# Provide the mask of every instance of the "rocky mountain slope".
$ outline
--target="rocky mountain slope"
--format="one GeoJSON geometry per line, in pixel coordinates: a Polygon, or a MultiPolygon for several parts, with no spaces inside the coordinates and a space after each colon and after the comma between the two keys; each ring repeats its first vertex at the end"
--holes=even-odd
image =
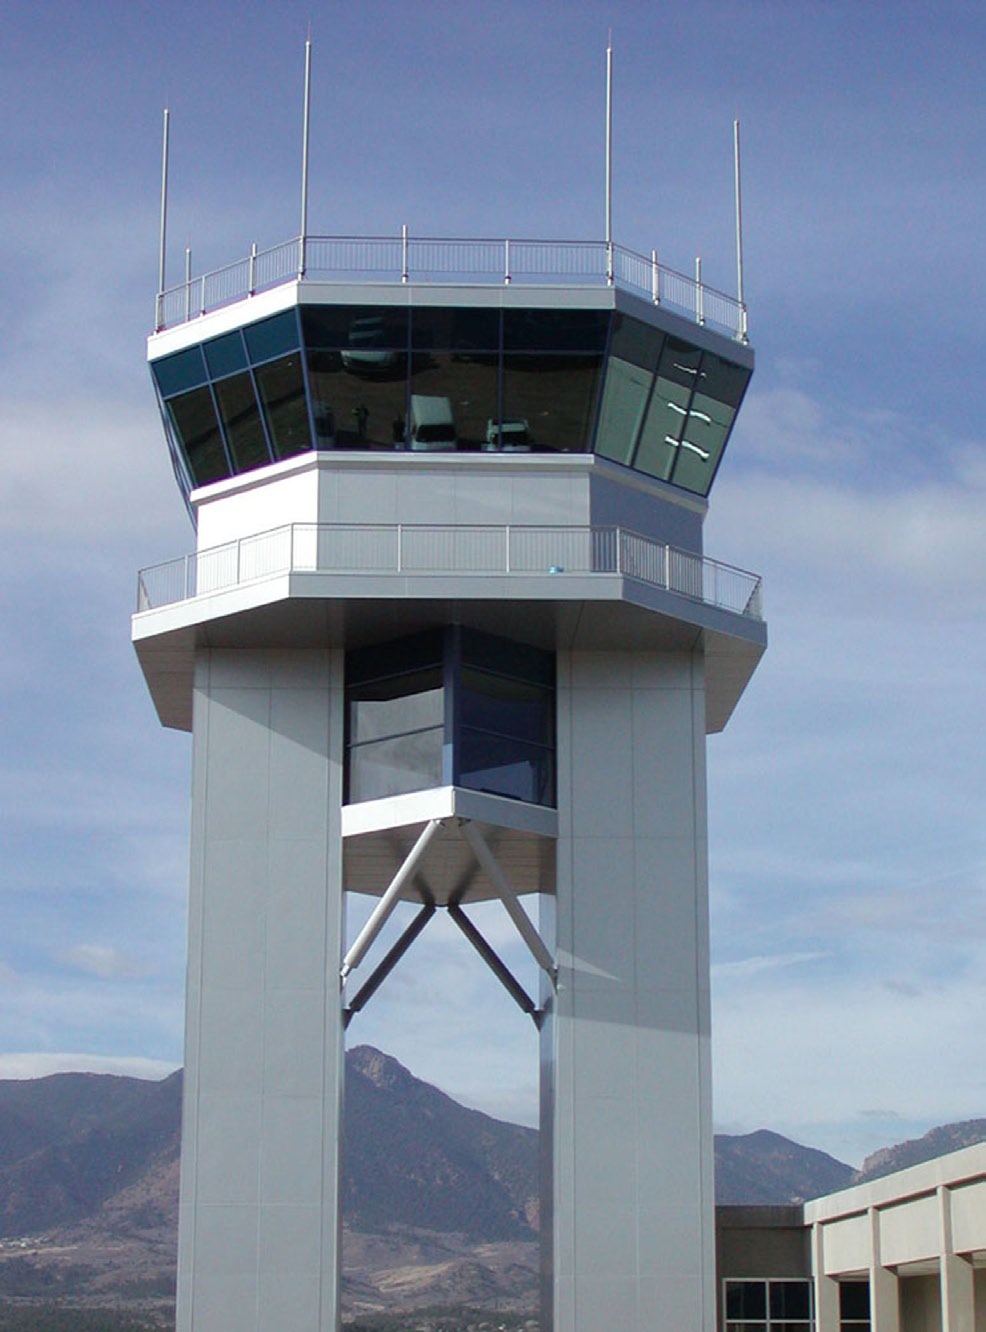
{"type": "MultiPolygon", "coordinates": [[[[346,1134],[343,1157],[344,1305],[352,1313],[440,1304],[533,1308],[537,1281],[537,1133],[466,1108],[411,1074],[395,1060],[367,1046],[347,1053],[346,1134]]],[[[166,1301],[173,1296],[177,1210],[181,1073],[160,1082],[71,1073],[32,1081],[0,1082],[0,1300],[72,1297],[99,1301],[166,1301]]],[[[785,1203],[813,1197],[855,1182],[852,1167],[768,1131],[716,1138],[716,1200],[727,1203],[785,1203]]],[[[868,1178],[986,1138],[986,1119],[943,1128],[868,1159],[858,1177],[868,1178]]]]}

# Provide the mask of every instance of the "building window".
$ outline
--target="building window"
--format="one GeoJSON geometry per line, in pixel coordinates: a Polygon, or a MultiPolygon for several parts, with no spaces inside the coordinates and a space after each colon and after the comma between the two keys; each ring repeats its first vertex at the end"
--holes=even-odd
{"type": "Polygon", "coordinates": [[[839,1288],[840,1322],[840,1332],[870,1332],[870,1294],[868,1281],[842,1281],[839,1288]]]}
{"type": "Polygon", "coordinates": [[[353,803],[442,786],[455,785],[540,805],[555,803],[555,654],[455,625],[347,653],[346,705],[347,719],[346,800],[353,803]]]}
{"type": "Polygon", "coordinates": [[[812,1288],[809,1279],[750,1279],[725,1281],[724,1297],[726,1324],[726,1332],[809,1332],[812,1327],[812,1288]]]}

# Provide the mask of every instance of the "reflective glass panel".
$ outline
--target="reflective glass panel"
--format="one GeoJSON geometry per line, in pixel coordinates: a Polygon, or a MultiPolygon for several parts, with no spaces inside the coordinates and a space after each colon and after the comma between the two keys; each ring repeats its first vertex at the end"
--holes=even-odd
{"type": "Polygon", "coordinates": [[[462,662],[499,674],[543,684],[553,689],[555,682],[555,653],[523,643],[463,627],[459,630],[462,662]]]}
{"type": "Polygon", "coordinates": [[[202,388],[167,401],[167,407],[176,435],[180,441],[195,485],[203,485],[230,475],[219,426],[209,388],[202,388]]]}
{"type": "Polygon", "coordinates": [[[346,675],[347,689],[359,684],[407,674],[431,666],[440,666],[443,659],[444,631],[438,628],[397,640],[352,650],[346,655],[346,675]]]}
{"type": "Polygon", "coordinates": [[[690,402],[698,378],[701,351],[677,339],[668,337],[661,355],[657,377],[633,465],[636,469],[664,480],[675,480],[674,472],[679,460],[680,444],[686,421],[690,402]]]}
{"type": "Polygon", "coordinates": [[[604,352],[611,313],[605,311],[559,309],[508,309],[503,312],[503,343],[505,351],[604,352]]]}
{"type": "Polygon", "coordinates": [[[444,697],[441,668],[430,671],[401,676],[352,688],[349,692],[349,736],[351,745],[444,724],[444,697]]]}
{"type": "Polygon", "coordinates": [[[151,369],[162,397],[166,398],[204,383],[208,377],[200,346],[195,346],[156,361],[151,364],[151,369]]]}
{"type": "Polygon", "coordinates": [[[263,405],[268,430],[277,458],[286,458],[311,449],[312,441],[303,384],[300,357],[295,355],[259,367],[255,372],[258,387],[263,405]]]}
{"type": "Polygon", "coordinates": [[[359,449],[403,447],[406,430],[407,402],[406,357],[404,353],[393,353],[388,361],[376,361],[371,365],[360,360],[346,362],[345,353],[323,350],[308,352],[308,364],[316,428],[321,448],[359,449]]]}
{"type": "Polygon", "coordinates": [[[463,727],[458,735],[457,760],[457,783],[463,787],[543,805],[554,804],[553,752],[543,747],[527,744],[517,739],[497,736],[463,727]]]}
{"type": "Polygon", "coordinates": [[[606,376],[595,442],[595,453],[629,466],[644,416],[653,378],[652,372],[612,355],[607,360],[606,376]]]}
{"type": "Polygon", "coordinates": [[[217,382],[214,387],[222,421],[236,470],[243,471],[263,465],[271,461],[255,392],[249,373],[244,373],[217,382]]]}
{"type": "Polygon", "coordinates": [[[460,449],[476,451],[490,446],[495,447],[497,406],[497,371],[495,363],[487,363],[474,359],[460,360],[450,351],[418,352],[413,354],[410,390],[412,415],[409,442],[412,448],[424,448],[429,441],[421,436],[428,433],[417,420],[416,399],[424,399],[442,407],[433,414],[439,427],[448,415],[451,430],[446,432],[460,449]]]}
{"type": "Polygon", "coordinates": [[[514,737],[538,744],[551,744],[553,740],[553,693],[539,686],[515,679],[511,679],[464,667],[461,674],[461,722],[465,726],[514,737]]]}
{"type": "Polygon", "coordinates": [[[448,349],[466,357],[475,352],[485,354],[486,358],[496,353],[499,345],[499,311],[491,308],[462,308],[416,307],[411,310],[411,344],[413,350],[448,349]]]}
{"type": "Polygon", "coordinates": [[[589,450],[589,439],[594,413],[601,360],[598,356],[516,355],[504,355],[503,388],[503,422],[526,422],[531,447],[537,450],[580,452],[589,450]]]}
{"type": "Polygon", "coordinates": [[[220,378],[246,368],[247,361],[240,330],[212,340],[203,345],[203,350],[210,373],[213,378],[220,378]]]}
{"type": "Polygon", "coordinates": [[[243,331],[251,362],[256,363],[266,361],[299,347],[299,337],[296,313],[293,309],[245,327],[243,331]]]}
{"type": "Polygon", "coordinates": [[[408,332],[406,308],[392,306],[303,306],[301,314],[305,345],[311,348],[346,350],[352,358],[358,359],[359,353],[389,348],[402,351],[406,349],[408,332]]]}
{"type": "Polygon", "coordinates": [[[610,353],[629,363],[650,371],[655,369],[664,338],[664,334],[648,325],[617,312],[614,318],[613,331],[610,346],[610,353]]]}
{"type": "Polygon", "coordinates": [[[442,785],[443,728],[437,727],[432,730],[415,732],[354,747],[349,752],[348,781],[348,802],[354,803],[442,785]]]}

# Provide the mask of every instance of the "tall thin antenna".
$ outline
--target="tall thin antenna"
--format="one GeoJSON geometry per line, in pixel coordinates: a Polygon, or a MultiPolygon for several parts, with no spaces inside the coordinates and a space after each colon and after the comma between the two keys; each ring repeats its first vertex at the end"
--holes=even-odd
{"type": "Polygon", "coordinates": [[[311,50],[310,26],[305,45],[305,74],[302,159],[301,219],[300,236],[299,277],[304,275],[306,264],[305,259],[308,213],[309,126],[310,118],[311,50]]]}
{"type": "Polygon", "coordinates": [[[163,113],[163,137],[162,160],[161,193],[158,292],[163,293],[165,289],[166,271],[167,192],[168,180],[169,140],[169,110],[166,106],[163,113]]]}
{"type": "Polygon", "coordinates": [[[605,162],[606,177],[605,198],[605,236],[607,247],[612,246],[612,80],[613,66],[612,31],[610,28],[608,40],[606,66],[606,139],[605,162]]]}
{"type": "Polygon", "coordinates": [[[734,166],[737,278],[737,298],[740,311],[740,327],[738,331],[743,340],[747,340],[747,320],[744,293],[743,265],[742,216],[741,173],[740,158],[740,122],[738,118],[734,122],[734,166]]]}

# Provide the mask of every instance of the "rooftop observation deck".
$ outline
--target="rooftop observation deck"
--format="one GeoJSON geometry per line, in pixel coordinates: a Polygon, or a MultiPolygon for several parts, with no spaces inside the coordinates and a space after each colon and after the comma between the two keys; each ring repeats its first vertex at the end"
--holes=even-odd
{"type": "Polygon", "coordinates": [[[616,287],[744,344],[748,341],[747,308],[735,298],[703,283],[699,260],[694,278],[660,264],[655,251],[648,257],[606,241],[435,238],[411,237],[405,227],[398,237],[298,236],[263,251],[254,246],[247,257],[215,270],[193,276],[189,259],[184,281],[157,294],[155,313],[155,332],[179,326],[225,306],[289,282],[301,280],[344,283],[502,285],[587,287],[616,287]]]}

